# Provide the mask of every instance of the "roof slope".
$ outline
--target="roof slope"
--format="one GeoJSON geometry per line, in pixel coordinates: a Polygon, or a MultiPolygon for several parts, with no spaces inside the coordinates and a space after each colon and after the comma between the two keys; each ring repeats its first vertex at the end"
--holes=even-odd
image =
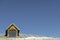
{"type": "Polygon", "coordinates": [[[60,40],[60,38],[48,37],[41,36],[28,34],[20,34],[20,36],[15,38],[14,37],[12,38],[13,37],[8,38],[3,35],[0,35],[0,40],[60,40]]]}

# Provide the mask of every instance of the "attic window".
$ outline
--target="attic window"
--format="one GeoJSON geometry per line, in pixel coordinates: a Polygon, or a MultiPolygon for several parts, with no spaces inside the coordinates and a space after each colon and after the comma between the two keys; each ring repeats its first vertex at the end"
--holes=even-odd
{"type": "Polygon", "coordinates": [[[16,31],[14,30],[10,30],[9,33],[9,37],[16,37],[16,31]]]}

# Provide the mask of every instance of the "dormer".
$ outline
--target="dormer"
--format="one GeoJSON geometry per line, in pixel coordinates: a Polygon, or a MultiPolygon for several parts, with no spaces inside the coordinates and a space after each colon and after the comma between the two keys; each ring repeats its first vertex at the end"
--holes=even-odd
{"type": "Polygon", "coordinates": [[[19,29],[16,25],[15,27],[15,24],[11,24],[6,30],[6,32],[5,36],[8,37],[18,37],[19,35],[19,29]]]}

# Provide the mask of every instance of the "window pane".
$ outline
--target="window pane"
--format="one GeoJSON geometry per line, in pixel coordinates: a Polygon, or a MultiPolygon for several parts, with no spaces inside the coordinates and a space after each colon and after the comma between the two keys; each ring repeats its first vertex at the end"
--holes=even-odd
{"type": "Polygon", "coordinates": [[[14,30],[10,30],[9,33],[9,37],[16,37],[16,31],[14,30]]]}

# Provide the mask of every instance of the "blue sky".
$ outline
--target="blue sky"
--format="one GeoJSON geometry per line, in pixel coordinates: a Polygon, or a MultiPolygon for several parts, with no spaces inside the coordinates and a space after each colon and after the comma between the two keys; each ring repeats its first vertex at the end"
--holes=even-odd
{"type": "Polygon", "coordinates": [[[7,27],[12,23],[16,24],[20,29],[20,33],[27,34],[33,34],[45,36],[59,37],[60,37],[60,0],[0,0],[0,33],[3,34],[4,34],[7,27]]]}

